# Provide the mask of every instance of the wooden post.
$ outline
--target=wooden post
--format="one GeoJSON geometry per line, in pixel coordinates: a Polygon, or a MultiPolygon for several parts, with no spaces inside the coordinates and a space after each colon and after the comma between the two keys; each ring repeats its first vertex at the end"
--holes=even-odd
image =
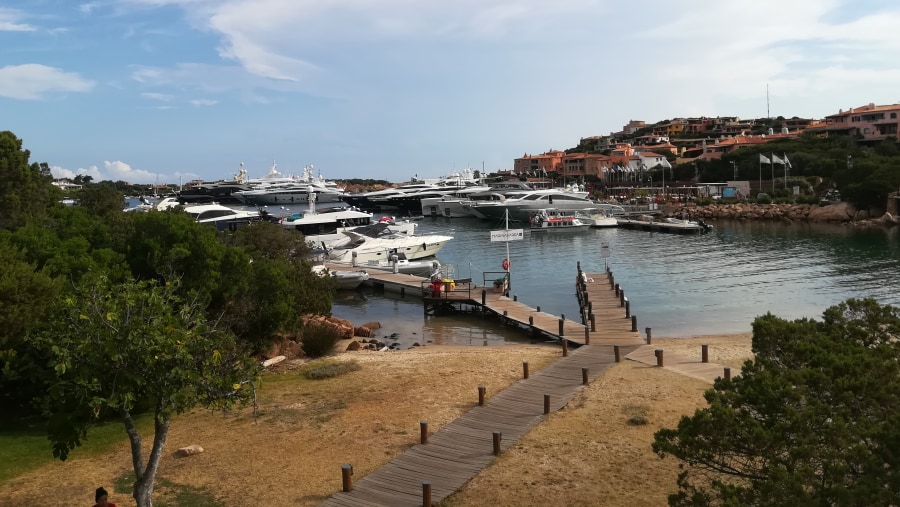
{"type": "Polygon", "coordinates": [[[582,368],[582,384],[586,385],[588,384],[589,372],[588,368],[582,368]]]}
{"type": "Polygon", "coordinates": [[[546,415],[550,413],[550,395],[548,394],[544,394],[544,412],[542,412],[546,415]]]}
{"type": "Polygon", "coordinates": [[[558,324],[559,336],[562,337],[564,336],[564,319],[560,318],[562,319],[558,319],[558,324]]]}
{"type": "Polygon", "coordinates": [[[729,367],[724,367],[724,374],[725,380],[730,380],[731,378],[731,368],[729,367]]]}
{"type": "Polygon", "coordinates": [[[405,287],[401,286],[400,288],[400,292],[401,298],[404,298],[405,296],[405,287]]]}
{"type": "Polygon", "coordinates": [[[618,297],[620,293],[620,288],[618,283],[616,283],[614,287],[615,293],[616,296],[618,297]]]}
{"type": "Polygon", "coordinates": [[[658,367],[664,367],[663,349],[656,349],[655,352],[658,367]]]}
{"type": "Polygon", "coordinates": [[[577,270],[578,271],[580,275],[580,273],[582,270],[581,266],[580,261],[578,261],[576,262],[577,270]]]}
{"type": "Polygon", "coordinates": [[[618,363],[620,362],[620,349],[619,345],[613,345],[614,354],[615,362],[618,363]]]}
{"type": "Polygon", "coordinates": [[[631,317],[630,308],[630,302],[631,301],[627,300],[625,302],[625,318],[629,318],[631,317]]]}
{"type": "Polygon", "coordinates": [[[482,289],[481,298],[481,302],[483,308],[486,304],[486,290],[484,289],[482,289]]]}
{"type": "Polygon", "coordinates": [[[493,452],[495,456],[499,456],[501,452],[501,448],[502,432],[493,432],[493,452]]]}
{"type": "Polygon", "coordinates": [[[503,312],[503,316],[505,319],[508,315],[508,310],[504,309],[503,312]]]}
{"type": "Polygon", "coordinates": [[[424,445],[428,443],[428,423],[425,421],[420,421],[420,443],[424,445]]]}
{"type": "Polygon", "coordinates": [[[645,330],[647,342],[649,344],[651,343],[652,337],[651,329],[650,327],[646,327],[645,330]]]}
{"type": "Polygon", "coordinates": [[[638,332],[637,316],[632,314],[631,318],[632,322],[632,326],[631,331],[634,332],[638,332]]]}
{"type": "Polygon", "coordinates": [[[561,340],[562,344],[562,357],[567,357],[568,355],[568,340],[564,338],[561,340]]]}
{"type": "Polygon", "coordinates": [[[613,273],[612,275],[611,271],[609,275],[610,287],[613,288],[614,288],[615,285],[613,273]]]}
{"type": "Polygon", "coordinates": [[[478,402],[479,406],[484,406],[485,397],[486,389],[484,386],[478,386],[478,402]]]}
{"type": "Polygon", "coordinates": [[[584,331],[584,339],[585,345],[589,345],[590,343],[590,331],[589,327],[585,326],[584,331]]]}
{"type": "Polygon", "coordinates": [[[539,312],[541,312],[541,306],[539,305],[536,306],[536,311],[539,312]]]}
{"type": "Polygon", "coordinates": [[[422,482],[422,503],[423,507],[432,507],[432,490],[431,483],[427,481],[422,482]]]}
{"type": "Polygon", "coordinates": [[[534,326],[534,317],[531,315],[530,314],[528,319],[529,321],[529,326],[532,327],[534,326]]]}
{"type": "Polygon", "coordinates": [[[524,363],[523,361],[523,378],[528,380],[529,376],[529,364],[526,360],[524,363]]]}
{"type": "Polygon", "coordinates": [[[589,317],[590,323],[590,327],[592,332],[596,331],[595,318],[594,314],[590,312],[589,317]]]}
{"type": "Polygon", "coordinates": [[[353,490],[352,483],[352,472],[353,468],[350,464],[342,465],[342,492],[349,492],[353,490]]]}
{"type": "Polygon", "coordinates": [[[588,314],[594,313],[592,311],[592,303],[593,302],[589,301],[587,303],[588,314]]]}
{"type": "Polygon", "coordinates": [[[620,307],[624,307],[625,305],[626,297],[625,299],[625,294],[623,289],[620,289],[619,293],[620,303],[620,307]]]}
{"type": "Polygon", "coordinates": [[[702,357],[702,363],[708,363],[709,360],[708,355],[708,344],[703,344],[701,345],[702,357]]]}
{"type": "Polygon", "coordinates": [[[513,301],[516,302],[518,301],[517,296],[515,293],[513,296],[513,301]]]}

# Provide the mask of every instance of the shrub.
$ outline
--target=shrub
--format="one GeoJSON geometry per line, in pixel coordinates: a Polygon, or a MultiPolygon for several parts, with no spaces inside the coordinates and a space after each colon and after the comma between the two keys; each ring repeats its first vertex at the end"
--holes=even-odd
{"type": "Polygon", "coordinates": [[[772,198],[766,193],[758,193],[756,199],[756,203],[759,204],[771,204],[772,202],[772,198]]]}
{"type": "Polygon", "coordinates": [[[303,329],[301,347],[306,356],[312,358],[316,358],[324,356],[330,353],[333,349],[336,343],[341,339],[341,335],[338,329],[327,324],[319,323],[309,323],[303,329]]]}
{"type": "Polygon", "coordinates": [[[302,370],[302,374],[307,378],[311,380],[317,380],[337,377],[346,373],[359,370],[361,368],[356,361],[321,361],[310,364],[302,370]]]}

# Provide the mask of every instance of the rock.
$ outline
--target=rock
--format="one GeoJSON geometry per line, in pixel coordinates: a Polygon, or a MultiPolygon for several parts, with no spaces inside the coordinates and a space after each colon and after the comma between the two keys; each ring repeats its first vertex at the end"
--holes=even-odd
{"type": "Polygon", "coordinates": [[[839,221],[843,222],[851,220],[856,215],[856,210],[848,203],[843,203],[833,204],[811,209],[808,217],[810,221],[839,221]]]}
{"type": "Polygon", "coordinates": [[[884,223],[897,225],[900,221],[890,213],[884,213],[881,218],[884,223]]]}
{"type": "Polygon", "coordinates": [[[287,356],[281,355],[279,355],[266,360],[262,363],[263,367],[268,367],[272,365],[277,364],[285,360],[287,356]]]}
{"type": "Polygon", "coordinates": [[[204,449],[200,446],[196,444],[195,444],[177,449],[174,453],[176,457],[186,457],[190,456],[204,452],[204,449]]]}
{"type": "Polygon", "coordinates": [[[868,210],[858,210],[856,214],[855,219],[858,220],[866,220],[870,218],[870,214],[868,210]]]}
{"type": "Polygon", "coordinates": [[[373,330],[365,326],[361,326],[354,329],[354,336],[369,337],[373,335],[373,330]]]}
{"type": "Polygon", "coordinates": [[[350,342],[345,350],[350,351],[356,351],[361,350],[362,346],[360,342],[354,340],[354,341],[350,342]]]}
{"type": "Polygon", "coordinates": [[[361,327],[365,327],[374,330],[380,329],[382,327],[380,323],[376,321],[366,323],[361,327]]]}

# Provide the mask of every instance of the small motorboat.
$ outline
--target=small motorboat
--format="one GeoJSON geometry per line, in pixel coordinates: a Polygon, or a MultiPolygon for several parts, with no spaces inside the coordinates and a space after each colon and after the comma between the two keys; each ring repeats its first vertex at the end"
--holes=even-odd
{"type": "Polygon", "coordinates": [[[529,220],[531,231],[536,232],[541,231],[564,232],[562,231],[571,232],[582,230],[587,230],[593,223],[592,219],[580,213],[571,211],[561,212],[560,210],[547,208],[536,211],[529,220]]]}
{"type": "Polygon", "coordinates": [[[368,273],[363,270],[344,270],[330,269],[323,265],[313,265],[312,271],[322,277],[326,277],[330,276],[334,279],[339,290],[352,290],[358,288],[361,284],[369,279],[368,273]]]}

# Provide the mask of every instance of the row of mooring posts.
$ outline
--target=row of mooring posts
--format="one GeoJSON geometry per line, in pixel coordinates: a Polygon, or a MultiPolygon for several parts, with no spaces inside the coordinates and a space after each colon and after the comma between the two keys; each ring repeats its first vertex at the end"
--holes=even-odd
{"type": "MultiPolygon", "coordinates": [[[[341,466],[342,492],[351,492],[353,488],[353,468],[352,464],[345,464],[341,466]]],[[[492,431],[492,452],[495,457],[501,455],[502,432],[498,431],[492,431]]],[[[428,480],[422,483],[422,496],[423,506],[431,507],[431,484],[428,480]]],[[[420,445],[428,445],[429,441],[428,421],[420,421],[419,426],[420,445]]],[[[486,402],[486,387],[480,384],[477,389],[478,401],[478,406],[484,406],[486,402]]],[[[543,415],[549,415],[551,411],[551,394],[543,394],[543,415]]],[[[581,374],[582,385],[588,385],[590,376],[588,368],[581,368],[581,374]]],[[[529,363],[525,360],[522,364],[522,371],[523,379],[530,379],[529,363]]],[[[615,361],[620,362],[619,345],[614,346],[615,361]]],[[[566,350],[564,346],[564,355],[566,350]]]]}
{"type": "MultiPolygon", "coordinates": [[[[657,367],[664,367],[664,349],[655,349],[654,352],[657,367]]],[[[701,344],[701,363],[709,363],[708,344],[701,344]]],[[[731,367],[723,367],[723,376],[726,381],[731,379],[731,367]]]]}
{"type": "MultiPolygon", "coordinates": [[[[576,290],[582,317],[582,321],[585,326],[585,344],[589,344],[589,332],[596,332],[596,320],[593,311],[593,305],[587,287],[587,277],[581,267],[580,261],[577,262],[576,290]]],[[[631,332],[638,332],[638,327],[637,316],[632,314],[630,302],[625,295],[625,291],[615,280],[611,269],[607,266],[605,271],[611,290],[615,290],[615,294],[619,299],[620,303],[620,307],[624,308],[625,318],[631,320],[631,332]]],[[[645,328],[647,344],[651,343],[651,327],[645,328]]],[[[559,328],[562,329],[562,323],[559,328]]]]}

